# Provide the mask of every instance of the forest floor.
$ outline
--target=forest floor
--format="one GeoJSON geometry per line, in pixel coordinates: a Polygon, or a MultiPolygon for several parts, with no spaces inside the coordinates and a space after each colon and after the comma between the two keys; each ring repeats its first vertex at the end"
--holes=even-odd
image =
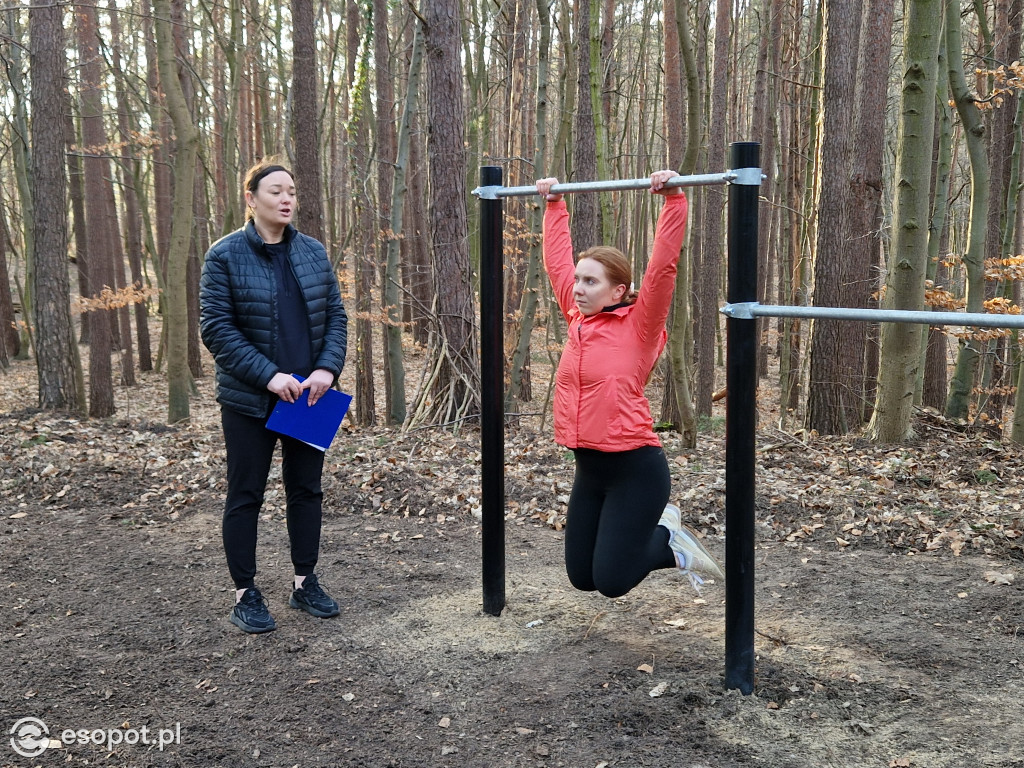
{"type": "MultiPolygon", "coordinates": [[[[724,588],[710,583],[699,598],[675,572],[657,572],[621,600],[574,591],[562,571],[562,526],[572,472],[571,455],[552,443],[550,425],[532,417],[507,432],[506,607],[500,618],[482,613],[479,442],[475,430],[346,428],[326,455],[324,536],[319,574],[342,606],[339,618],[321,621],[288,607],[290,568],[279,475],[271,483],[261,524],[259,582],[280,628],[267,636],[246,636],[226,620],[233,600],[219,537],[225,466],[211,374],[200,381],[190,424],[166,427],[164,385],[157,373],[118,393],[118,415],[104,421],[36,411],[35,367],[22,361],[0,375],[0,766],[362,766],[376,768],[521,766],[723,768],[1024,766],[1024,522],[1021,510],[1024,450],[921,412],[914,444],[879,448],[858,437],[826,438],[778,431],[769,404],[763,404],[757,461],[756,682],[752,696],[724,689],[724,588]],[[49,748],[32,758],[17,753],[30,750],[32,728],[48,730],[49,748]]],[[[666,434],[675,500],[714,552],[724,553],[724,439],[711,427],[691,452],[666,434]]]]}

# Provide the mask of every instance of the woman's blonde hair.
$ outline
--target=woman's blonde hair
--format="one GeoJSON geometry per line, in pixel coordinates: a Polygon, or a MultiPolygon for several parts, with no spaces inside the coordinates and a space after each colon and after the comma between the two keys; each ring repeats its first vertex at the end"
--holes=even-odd
{"type": "Polygon", "coordinates": [[[603,265],[608,279],[613,286],[626,285],[626,291],[622,298],[621,302],[625,304],[634,304],[637,298],[637,293],[632,288],[632,273],[630,261],[620,250],[611,246],[600,245],[589,248],[579,255],[579,260],[592,259],[603,265]]]}

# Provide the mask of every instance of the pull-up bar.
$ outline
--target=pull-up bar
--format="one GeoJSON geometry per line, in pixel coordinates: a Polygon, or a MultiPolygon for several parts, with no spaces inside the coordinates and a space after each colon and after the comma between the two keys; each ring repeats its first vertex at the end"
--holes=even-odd
{"type": "MultiPolygon", "coordinates": [[[[665,187],[678,187],[709,186],[733,183],[760,184],[760,168],[754,168],[714,174],[674,176],[665,183],[665,187]],[[755,173],[758,180],[749,181],[755,173]]],[[[650,178],[560,183],[552,186],[550,192],[556,194],[634,190],[642,190],[650,187],[650,178]]],[[[482,185],[471,192],[481,200],[521,196],[536,195],[538,190],[535,185],[508,187],[497,185],[482,185]]]]}
{"type": "MultiPolygon", "coordinates": [[[[481,295],[481,458],[483,610],[489,614],[499,616],[505,606],[504,481],[503,198],[538,194],[536,186],[503,187],[501,167],[481,167],[481,185],[471,193],[480,199],[481,295]]],[[[754,690],[754,484],[738,480],[754,476],[754,414],[756,380],[739,377],[744,361],[756,354],[756,324],[728,318],[727,323],[727,383],[731,406],[726,419],[726,530],[725,688],[737,688],[747,695],[754,690]]],[[[666,186],[729,185],[728,203],[729,302],[743,303],[756,301],[759,186],[762,180],[758,142],[740,142],[731,144],[731,170],[724,173],[673,177],[666,186]]],[[[650,178],[556,184],[550,191],[557,194],[596,191],[642,190],[650,187],[650,178]]]]}
{"type": "Polygon", "coordinates": [[[734,304],[726,304],[719,310],[722,314],[735,319],[754,319],[760,317],[782,317],[808,319],[825,319],[876,322],[895,322],[925,324],[935,326],[989,327],[998,328],[1024,328],[1024,315],[884,309],[849,308],[808,306],[762,305],[756,301],[734,304]]]}

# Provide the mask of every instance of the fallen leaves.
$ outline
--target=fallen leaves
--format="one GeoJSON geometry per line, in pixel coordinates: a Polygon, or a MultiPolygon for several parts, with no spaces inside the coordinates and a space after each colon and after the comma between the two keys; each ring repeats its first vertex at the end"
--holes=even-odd
{"type": "Polygon", "coordinates": [[[648,694],[651,698],[657,698],[662,696],[668,690],[669,686],[669,682],[662,682],[657,684],[654,688],[649,691],[648,694]]]}
{"type": "Polygon", "coordinates": [[[1016,575],[1012,573],[1002,573],[992,570],[984,572],[983,576],[988,583],[1001,586],[1005,586],[1013,584],[1016,575]]]}

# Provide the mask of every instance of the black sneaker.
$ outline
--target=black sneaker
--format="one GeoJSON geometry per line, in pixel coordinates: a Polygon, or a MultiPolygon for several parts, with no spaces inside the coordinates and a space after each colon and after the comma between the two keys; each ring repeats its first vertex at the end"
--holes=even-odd
{"type": "Polygon", "coordinates": [[[340,609],[336,601],[331,598],[321,587],[315,574],[310,574],[305,577],[302,587],[293,591],[289,603],[291,607],[304,610],[314,616],[321,618],[326,618],[339,615],[340,609]]]}
{"type": "Polygon", "coordinates": [[[276,629],[276,624],[268,610],[263,597],[259,590],[253,586],[245,590],[240,601],[235,604],[230,616],[230,621],[247,633],[262,633],[271,631],[276,629]]]}

